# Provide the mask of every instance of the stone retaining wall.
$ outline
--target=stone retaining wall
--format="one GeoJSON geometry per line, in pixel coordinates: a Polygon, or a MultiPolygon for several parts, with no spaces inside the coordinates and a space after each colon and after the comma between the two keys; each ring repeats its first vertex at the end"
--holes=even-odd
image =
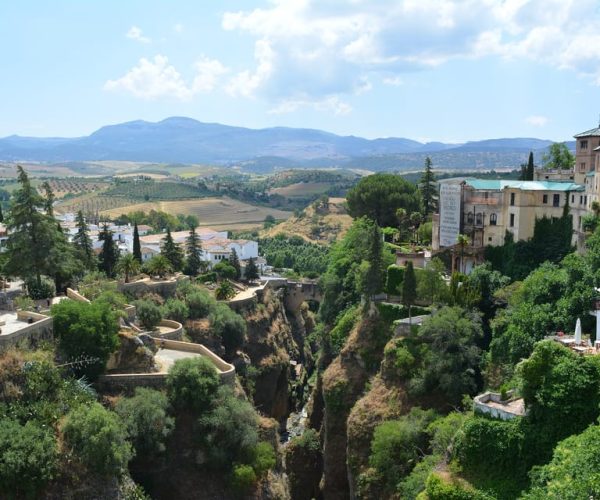
{"type": "Polygon", "coordinates": [[[153,338],[157,339],[180,340],[183,338],[183,325],[179,322],[172,320],[164,319],[160,321],[159,325],[170,329],[172,330],[166,333],[162,333],[157,331],[148,332],[153,338]]]}
{"type": "Polygon", "coordinates": [[[22,321],[27,322],[31,318],[34,322],[30,324],[26,324],[19,330],[9,334],[0,334],[0,352],[8,349],[12,347],[29,348],[36,348],[42,341],[53,341],[53,318],[48,316],[28,311],[17,311],[17,318],[22,321]]]}

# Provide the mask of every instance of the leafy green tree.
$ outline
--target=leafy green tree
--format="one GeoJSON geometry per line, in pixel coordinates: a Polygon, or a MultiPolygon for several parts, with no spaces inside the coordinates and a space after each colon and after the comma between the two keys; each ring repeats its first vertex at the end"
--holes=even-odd
{"type": "Polygon", "coordinates": [[[445,270],[445,265],[438,257],[434,257],[429,263],[422,274],[423,280],[418,284],[419,288],[417,295],[422,297],[426,297],[432,304],[437,298],[444,296],[447,291],[447,287],[442,277],[442,274],[445,270]]]}
{"type": "Polygon", "coordinates": [[[220,386],[218,396],[213,406],[198,419],[198,436],[201,440],[211,462],[218,467],[230,467],[233,462],[251,462],[258,442],[258,415],[255,409],[248,401],[236,398],[229,386],[220,386]]]}
{"type": "Polygon", "coordinates": [[[168,415],[168,398],[162,393],[152,389],[137,387],[133,397],[120,399],[115,408],[116,412],[121,418],[125,426],[127,433],[133,444],[138,458],[164,452],[166,439],[174,428],[174,419],[168,415]]]}
{"type": "Polygon", "coordinates": [[[191,410],[197,413],[207,412],[211,408],[220,385],[219,378],[215,367],[210,360],[204,357],[182,359],[176,361],[169,371],[166,382],[169,401],[175,408],[191,410]]]}
{"type": "Polygon", "coordinates": [[[257,482],[257,477],[255,471],[250,465],[242,464],[238,464],[233,467],[231,482],[231,487],[237,494],[245,496],[254,488],[257,482]]]}
{"type": "Polygon", "coordinates": [[[240,279],[241,275],[241,267],[240,263],[239,258],[235,249],[236,248],[232,248],[231,253],[229,258],[229,262],[234,269],[235,269],[235,275],[233,279],[238,280],[240,279]]]}
{"type": "Polygon", "coordinates": [[[144,264],[144,268],[147,273],[154,276],[158,275],[161,279],[167,274],[173,270],[171,263],[164,255],[160,254],[154,256],[144,264]]]}
{"type": "Polygon", "coordinates": [[[247,263],[244,273],[244,276],[246,280],[251,281],[256,280],[260,277],[259,274],[258,268],[256,265],[255,260],[254,258],[250,258],[247,263]]]}
{"type": "Polygon", "coordinates": [[[242,345],[246,331],[246,323],[241,316],[234,312],[225,304],[221,303],[217,303],[209,315],[209,320],[214,333],[221,338],[223,345],[228,353],[232,353],[242,345]]]}
{"type": "Polygon", "coordinates": [[[194,226],[192,226],[188,237],[186,241],[186,250],[187,254],[186,269],[185,271],[187,275],[196,276],[199,272],[203,265],[201,258],[202,249],[201,246],[201,241],[197,234],[194,226]]]}
{"type": "Polygon", "coordinates": [[[25,280],[25,285],[27,289],[28,294],[32,299],[37,300],[45,299],[53,297],[56,293],[56,289],[53,280],[45,276],[42,276],[41,285],[39,285],[36,279],[32,277],[25,280]]]}
{"type": "Polygon", "coordinates": [[[421,178],[419,186],[421,194],[421,198],[423,203],[423,212],[426,217],[435,210],[436,200],[436,180],[433,172],[431,159],[428,156],[425,161],[424,171],[421,178]]]}
{"type": "Polygon", "coordinates": [[[195,290],[185,296],[185,300],[188,306],[189,310],[190,319],[197,319],[207,317],[216,306],[216,300],[205,290],[201,289],[199,290],[195,290]]]}
{"type": "Polygon", "coordinates": [[[83,212],[79,210],[76,217],[77,232],[73,238],[73,243],[77,251],[79,258],[83,263],[86,269],[90,270],[95,268],[97,264],[95,254],[94,254],[92,242],[89,236],[89,231],[83,212]]]}
{"type": "Polygon", "coordinates": [[[115,277],[116,268],[120,253],[116,243],[113,239],[113,232],[108,228],[107,224],[104,224],[102,230],[98,236],[99,241],[103,242],[102,248],[99,257],[99,269],[105,273],[107,277],[111,278],[115,277]]]}
{"type": "Polygon", "coordinates": [[[549,147],[548,152],[544,154],[542,160],[545,169],[562,169],[567,170],[572,168],[575,163],[575,158],[564,142],[562,143],[554,143],[549,147]]]}
{"type": "Polygon", "coordinates": [[[402,300],[404,305],[408,307],[409,315],[409,325],[411,322],[411,308],[413,304],[417,297],[417,286],[416,277],[412,261],[408,261],[405,268],[403,284],[402,291],[402,300]]]}
{"type": "Polygon", "coordinates": [[[21,425],[15,420],[7,418],[0,418],[0,495],[4,498],[37,498],[41,490],[49,480],[55,477],[58,466],[58,452],[54,435],[51,429],[34,421],[29,421],[25,425],[21,425]]]}
{"type": "Polygon", "coordinates": [[[483,335],[480,316],[458,307],[444,307],[435,314],[424,321],[417,334],[417,345],[421,347],[422,351],[419,359],[421,364],[414,374],[410,387],[413,392],[420,394],[437,391],[442,394],[450,404],[459,404],[464,394],[474,394],[477,389],[478,371],[481,361],[481,351],[477,344],[483,335]]]}
{"type": "Polygon", "coordinates": [[[78,376],[84,375],[93,380],[104,371],[109,356],[118,346],[118,333],[119,327],[116,313],[112,309],[109,304],[102,302],[92,302],[91,304],[68,300],[66,300],[52,306],[53,325],[54,335],[58,340],[58,346],[69,361],[82,361],[82,364],[75,365],[74,370],[78,376]]]}
{"type": "Polygon", "coordinates": [[[225,261],[221,261],[214,266],[212,270],[218,274],[221,279],[235,279],[236,275],[236,271],[234,267],[225,261]]]}
{"type": "Polygon", "coordinates": [[[94,403],[90,406],[79,406],[69,413],[62,427],[62,432],[67,446],[71,449],[73,454],[89,469],[97,473],[108,476],[118,475],[126,468],[129,461],[133,456],[133,452],[127,440],[127,431],[117,414],[106,409],[98,403],[94,403]]]}
{"type": "Polygon", "coordinates": [[[380,173],[363,177],[356,186],[349,191],[346,198],[350,215],[355,218],[366,216],[376,221],[380,227],[394,226],[397,220],[396,213],[398,208],[403,208],[410,213],[420,210],[421,204],[419,194],[415,186],[401,177],[393,174],[380,173]]]}
{"type": "Polygon", "coordinates": [[[135,302],[137,317],[144,328],[151,331],[155,329],[162,319],[162,314],[160,308],[150,300],[139,300],[135,302]]]}
{"type": "MultiPolygon", "coordinates": [[[[59,231],[55,219],[44,212],[46,201],[31,184],[28,175],[21,166],[17,166],[19,188],[13,194],[11,209],[7,227],[9,234],[7,242],[7,259],[4,272],[9,276],[34,277],[40,286],[42,275],[54,276],[56,270],[55,266],[60,263],[56,261],[56,254],[53,250],[58,240],[65,237],[59,231]]],[[[70,255],[63,255],[62,259],[68,259],[70,255]]]]}
{"type": "Polygon", "coordinates": [[[592,425],[580,434],[572,436],[560,442],[555,449],[551,462],[538,468],[534,468],[531,473],[533,486],[531,490],[520,498],[527,500],[556,500],[594,498],[600,497],[600,478],[599,474],[600,462],[600,426],[592,425]]]}
{"type": "Polygon", "coordinates": [[[140,270],[140,265],[136,258],[131,254],[128,253],[122,256],[121,256],[117,263],[116,269],[118,273],[123,274],[124,276],[125,283],[128,283],[131,276],[135,276],[140,270]]]}
{"type": "Polygon", "coordinates": [[[183,253],[179,245],[175,243],[172,237],[171,230],[167,227],[167,232],[161,246],[161,254],[168,260],[173,271],[180,271],[183,267],[183,253]]]}
{"type": "Polygon", "coordinates": [[[137,222],[134,223],[133,242],[133,252],[132,252],[135,259],[141,264],[142,262],[141,246],[140,241],[138,226],[137,222]]]}

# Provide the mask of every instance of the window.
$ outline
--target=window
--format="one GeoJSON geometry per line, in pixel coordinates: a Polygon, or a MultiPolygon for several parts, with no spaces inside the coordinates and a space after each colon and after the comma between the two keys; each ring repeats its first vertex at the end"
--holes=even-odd
{"type": "Polygon", "coordinates": [[[572,203],[576,202],[574,201],[575,199],[575,195],[571,195],[571,203],[572,203]]]}
{"type": "Polygon", "coordinates": [[[585,162],[581,162],[580,165],[580,170],[581,172],[585,171],[586,167],[586,163],[585,162]]]}
{"type": "Polygon", "coordinates": [[[588,147],[588,141],[586,140],[581,140],[580,143],[580,149],[587,149],[588,147]]]}
{"type": "Polygon", "coordinates": [[[545,194],[543,196],[543,203],[546,204],[548,203],[548,196],[549,195],[545,194]]]}
{"type": "Polygon", "coordinates": [[[510,205],[513,206],[515,205],[515,193],[511,193],[510,196],[510,205]]]}
{"type": "Polygon", "coordinates": [[[515,219],[515,214],[510,214],[510,227],[514,227],[515,219]]]}
{"type": "Polygon", "coordinates": [[[476,224],[480,226],[483,224],[483,217],[482,213],[477,213],[476,218],[476,224]]]}
{"type": "Polygon", "coordinates": [[[584,205],[587,205],[587,195],[585,195],[584,198],[584,205]]]}
{"type": "Polygon", "coordinates": [[[474,220],[474,216],[473,213],[469,212],[467,215],[467,224],[473,224],[474,220]]]}
{"type": "Polygon", "coordinates": [[[583,204],[583,197],[584,196],[580,195],[580,199],[579,203],[582,204],[583,204]]]}
{"type": "Polygon", "coordinates": [[[490,225],[494,225],[493,226],[497,225],[497,215],[494,213],[493,212],[490,216],[490,225]]]}
{"type": "Polygon", "coordinates": [[[488,237],[488,242],[491,242],[492,241],[492,237],[490,237],[492,236],[488,237]]]}
{"type": "Polygon", "coordinates": [[[560,205],[560,195],[558,194],[554,194],[553,197],[553,206],[555,207],[559,207],[560,205]]]}

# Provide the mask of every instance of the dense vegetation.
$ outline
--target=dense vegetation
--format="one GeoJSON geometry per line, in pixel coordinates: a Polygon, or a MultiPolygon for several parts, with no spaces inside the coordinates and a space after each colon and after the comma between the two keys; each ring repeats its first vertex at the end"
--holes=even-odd
{"type": "Polygon", "coordinates": [[[268,264],[278,269],[287,268],[292,270],[300,275],[311,277],[315,277],[321,274],[325,271],[327,264],[327,257],[328,249],[320,245],[309,243],[297,236],[287,237],[281,234],[273,238],[263,238],[259,240],[259,247],[268,264]]]}
{"type": "Polygon", "coordinates": [[[103,193],[105,196],[118,197],[123,197],[131,199],[136,199],[148,201],[153,200],[176,200],[194,198],[208,196],[212,193],[193,184],[185,183],[164,181],[158,182],[151,180],[133,180],[117,179],[115,185],[103,193]]]}

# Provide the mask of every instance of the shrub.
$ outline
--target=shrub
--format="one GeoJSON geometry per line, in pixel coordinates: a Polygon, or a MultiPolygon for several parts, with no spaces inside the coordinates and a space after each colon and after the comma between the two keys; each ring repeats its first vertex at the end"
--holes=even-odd
{"type": "Polygon", "coordinates": [[[198,282],[203,283],[216,282],[217,280],[217,274],[214,272],[206,272],[208,273],[199,274],[197,278],[198,282]]]}
{"type": "Polygon", "coordinates": [[[25,280],[25,284],[29,295],[32,299],[37,300],[53,297],[56,293],[55,285],[53,280],[45,276],[41,276],[41,283],[38,283],[34,276],[25,280]]]}
{"type": "Polygon", "coordinates": [[[214,308],[209,317],[212,328],[215,334],[221,338],[224,348],[230,353],[235,351],[243,342],[246,331],[246,324],[242,317],[233,311],[225,304],[218,303],[214,308]]]}
{"type": "Polygon", "coordinates": [[[258,477],[262,476],[276,465],[276,456],[275,451],[270,443],[263,441],[258,443],[253,453],[252,465],[258,477]]]}
{"type": "Polygon", "coordinates": [[[76,361],[89,357],[88,362],[73,366],[77,376],[85,375],[92,381],[104,371],[109,356],[118,346],[118,334],[119,327],[116,314],[107,303],[100,302],[86,303],[68,300],[52,306],[52,312],[54,328],[54,335],[58,340],[59,348],[69,361],[76,361]]]}
{"type": "Polygon", "coordinates": [[[494,497],[492,497],[480,491],[464,486],[457,482],[448,482],[443,480],[439,475],[434,473],[430,475],[426,482],[426,498],[429,500],[493,500],[494,497]]]}
{"type": "Polygon", "coordinates": [[[162,318],[162,314],[160,308],[152,302],[148,300],[139,300],[134,303],[136,307],[136,314],[142,326],[148,330],[154,330],[155,328],[160,322],[162,318]]]}
{"type": "Polygon", "coordinates": [[[352,307],[344,312],[342,316],[338,320],[334,328],[330,332],[330,341],[332,354],[336,355],[339,353],[352,329],[360,317],[360,307],[352,307]]]}
{"type": "Polygon", "coordinates": [[[169,400],[173,406],[182,409],[188,409],[197,412],[201,412],[206,411],[210,408],[219,387],[219,377],[213,364],[207,359],[202,357],[179,360],[171,367],[167,376],[167,393],[169,400]]]}
{"type": "Polygon", "coordinates": [[[138,456],[163,452],[165,448],[164,441],[173,429],[174,419],[167,414],[168,402],[167,397],[159,391],[138,387],[133,397],[121,399],[117,404],[115,409],[122,419],[138,456]]]}
{"type": "Polygon", "coordinates": [[[258,415],[252,405],[247,401],[236,398],[231,389],[225,385],[219,389],[218,398],[211,410],[200,417],[198,421],[198,434],[203,444],[210,462],[217,467],[228,467],[235,462],[251,463],[256,451],[258,440],[258,415]]]}
{"type": "Polygon", "coordinates": [[[57,467],[58,459],[57,449],[54,435],[47,427],[43,428],[32,420],[21,426],[17,421],[3,417],[0,421],[0,492],[4,498],[27,496],[33,499],[48,480],[53,478],[57,467]]]}
{"type": "Polygon", "coordinates": [[[165,303],[162,309],[162,313],[164,317],[182,323],[188,318],[189,314],[189,309],[187,305],[184,301],[173,298],[169,298],[165,303]]]}
{"type": "Polygon", "coordinates": [[[185,299],[189,309],[189,315],[191,319],[206,318],[216,305],[215,299],[205,290],[197,290],[186,296],[185,299]]]}
{"type": "Polygon", "coordinates": [[[387,270],[387,277],[386,281],[385,290],[388,294],[395,295],[401,295],[401,288],[404,277],[404,268],[396,265],[390,265],[387,270]]]}
{"type": "Polygon", "coordinates": [[[62,429],[66,444],[70,447],[74,455],[89,469],[104,475],[112,475],[119,474],[127,465],[133,454],[131,447],[126,438],[127,434],[122,422],[117,414],[107,410],[98,403],[93,403],[90,407],[80,406],[68,414],[62,429]]]}
{"type": "Polygon", "coordinates": [[[258,480],[252,466],[240,464],[235,466],[232,473],[232,478],[231,482],[232,488],[235,492],[241,495],[249,493],[258,480]]]}

